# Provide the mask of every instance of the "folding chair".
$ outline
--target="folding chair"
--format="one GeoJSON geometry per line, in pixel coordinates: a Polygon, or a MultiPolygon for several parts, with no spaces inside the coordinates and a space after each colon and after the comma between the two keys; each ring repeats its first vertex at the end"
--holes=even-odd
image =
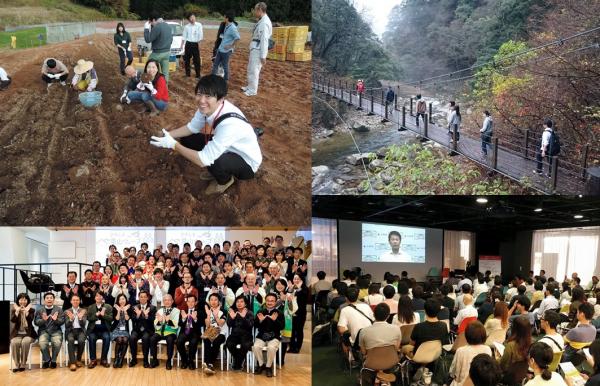
{"type": "Polygon", "coordinates": [[[371,371],[376,373],[379,371],[387,370],[395,366],[399,363],[399,356],[395,345],[388,345],[390,346],[377,347],[367,350],[364,363],[360,371],[360,383],[362,386],[362,376],[364,371],[371,371]]]}
{"type": "Polygon", "coordinates": [[[414,364],[418,364],[424,367],[429,364],[436,362],[440,357],[442,353],[442,342],[438,340],[428,341],[421,344],[412,358],[407,360],[401,364],[401,368],[403,371],[401,372],[403,380],[406,379],[410,383],[409,365],[414,364]]]}

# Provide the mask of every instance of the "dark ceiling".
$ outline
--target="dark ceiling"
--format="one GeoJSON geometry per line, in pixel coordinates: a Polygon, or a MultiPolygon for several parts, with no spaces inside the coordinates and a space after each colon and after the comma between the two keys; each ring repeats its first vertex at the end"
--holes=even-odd
{"type": "Polygon", "coordinates": [[[554,228],[595,226],[600,225],[600,197],[532,196],[485,196],[489,201],[484,204],[477,203],[476,198],[484,196],[438,196],[313,196],[313,217],[390,223],[457,230],[482,231],[510,231],[554,228]],[[574,215],[583,215],[582,219],[575,219],[574,215]],[[542,212],[534,212],[535,208],[542,208],[542,212]]]}

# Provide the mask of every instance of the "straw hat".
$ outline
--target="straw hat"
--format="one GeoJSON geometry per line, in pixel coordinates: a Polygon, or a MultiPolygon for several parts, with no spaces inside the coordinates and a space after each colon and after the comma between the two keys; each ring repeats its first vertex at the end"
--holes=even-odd
{"type": "Polygon", "coordinates": [[[74,68],[74,72],[79,75],[83,74],[89,71],[93,68],[94,64],[92,61],[86,61],[85,59],[81,59],[79,60],[78,60],[77,64],[74,68]]]}

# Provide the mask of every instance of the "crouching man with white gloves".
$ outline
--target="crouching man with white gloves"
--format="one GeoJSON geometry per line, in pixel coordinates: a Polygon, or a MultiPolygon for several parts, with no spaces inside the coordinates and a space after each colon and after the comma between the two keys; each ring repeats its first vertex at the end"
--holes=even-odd
{"type": "Polygon", "coordinates": [[[168,132],[164,128],[162,137],[152,136],[151,144],[157,147],[172,149],[198,166],[208,168],[199,176],[203,180],[212,180],[205,193],[210,194],[222,193],[232,185],[236,178],[240,180],[253,179],[262,161],[262,156],[257,137],[253,128],[238,108],[224,98],[227,93],[227,85],[224,79],[216,75],[211,74],[201,78],[197,84],[195,92],[198,109],[192,119],[188,124],[168,132]],[[181,142],[175,141],[181,137],[181,142]]]}

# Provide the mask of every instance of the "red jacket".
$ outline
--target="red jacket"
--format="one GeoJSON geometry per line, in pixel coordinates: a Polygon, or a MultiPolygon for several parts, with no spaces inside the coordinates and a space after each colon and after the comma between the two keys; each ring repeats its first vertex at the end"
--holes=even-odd
{"type": "Polygon", "coordinates": [[[364,83],[362,82],[358,82],[356,88],[357,88],[357,92],[359,93],[363,93],[364,91],[364,83]]]}
{"type": "Polygon", "coordinates": [[[158,73],[153,82],[153,85],[157,92],[154,96],[154,98],[162,101],[167,102],[169,101],[169,95],[167,85],[165,78],[162,74],[158,73]]]}

